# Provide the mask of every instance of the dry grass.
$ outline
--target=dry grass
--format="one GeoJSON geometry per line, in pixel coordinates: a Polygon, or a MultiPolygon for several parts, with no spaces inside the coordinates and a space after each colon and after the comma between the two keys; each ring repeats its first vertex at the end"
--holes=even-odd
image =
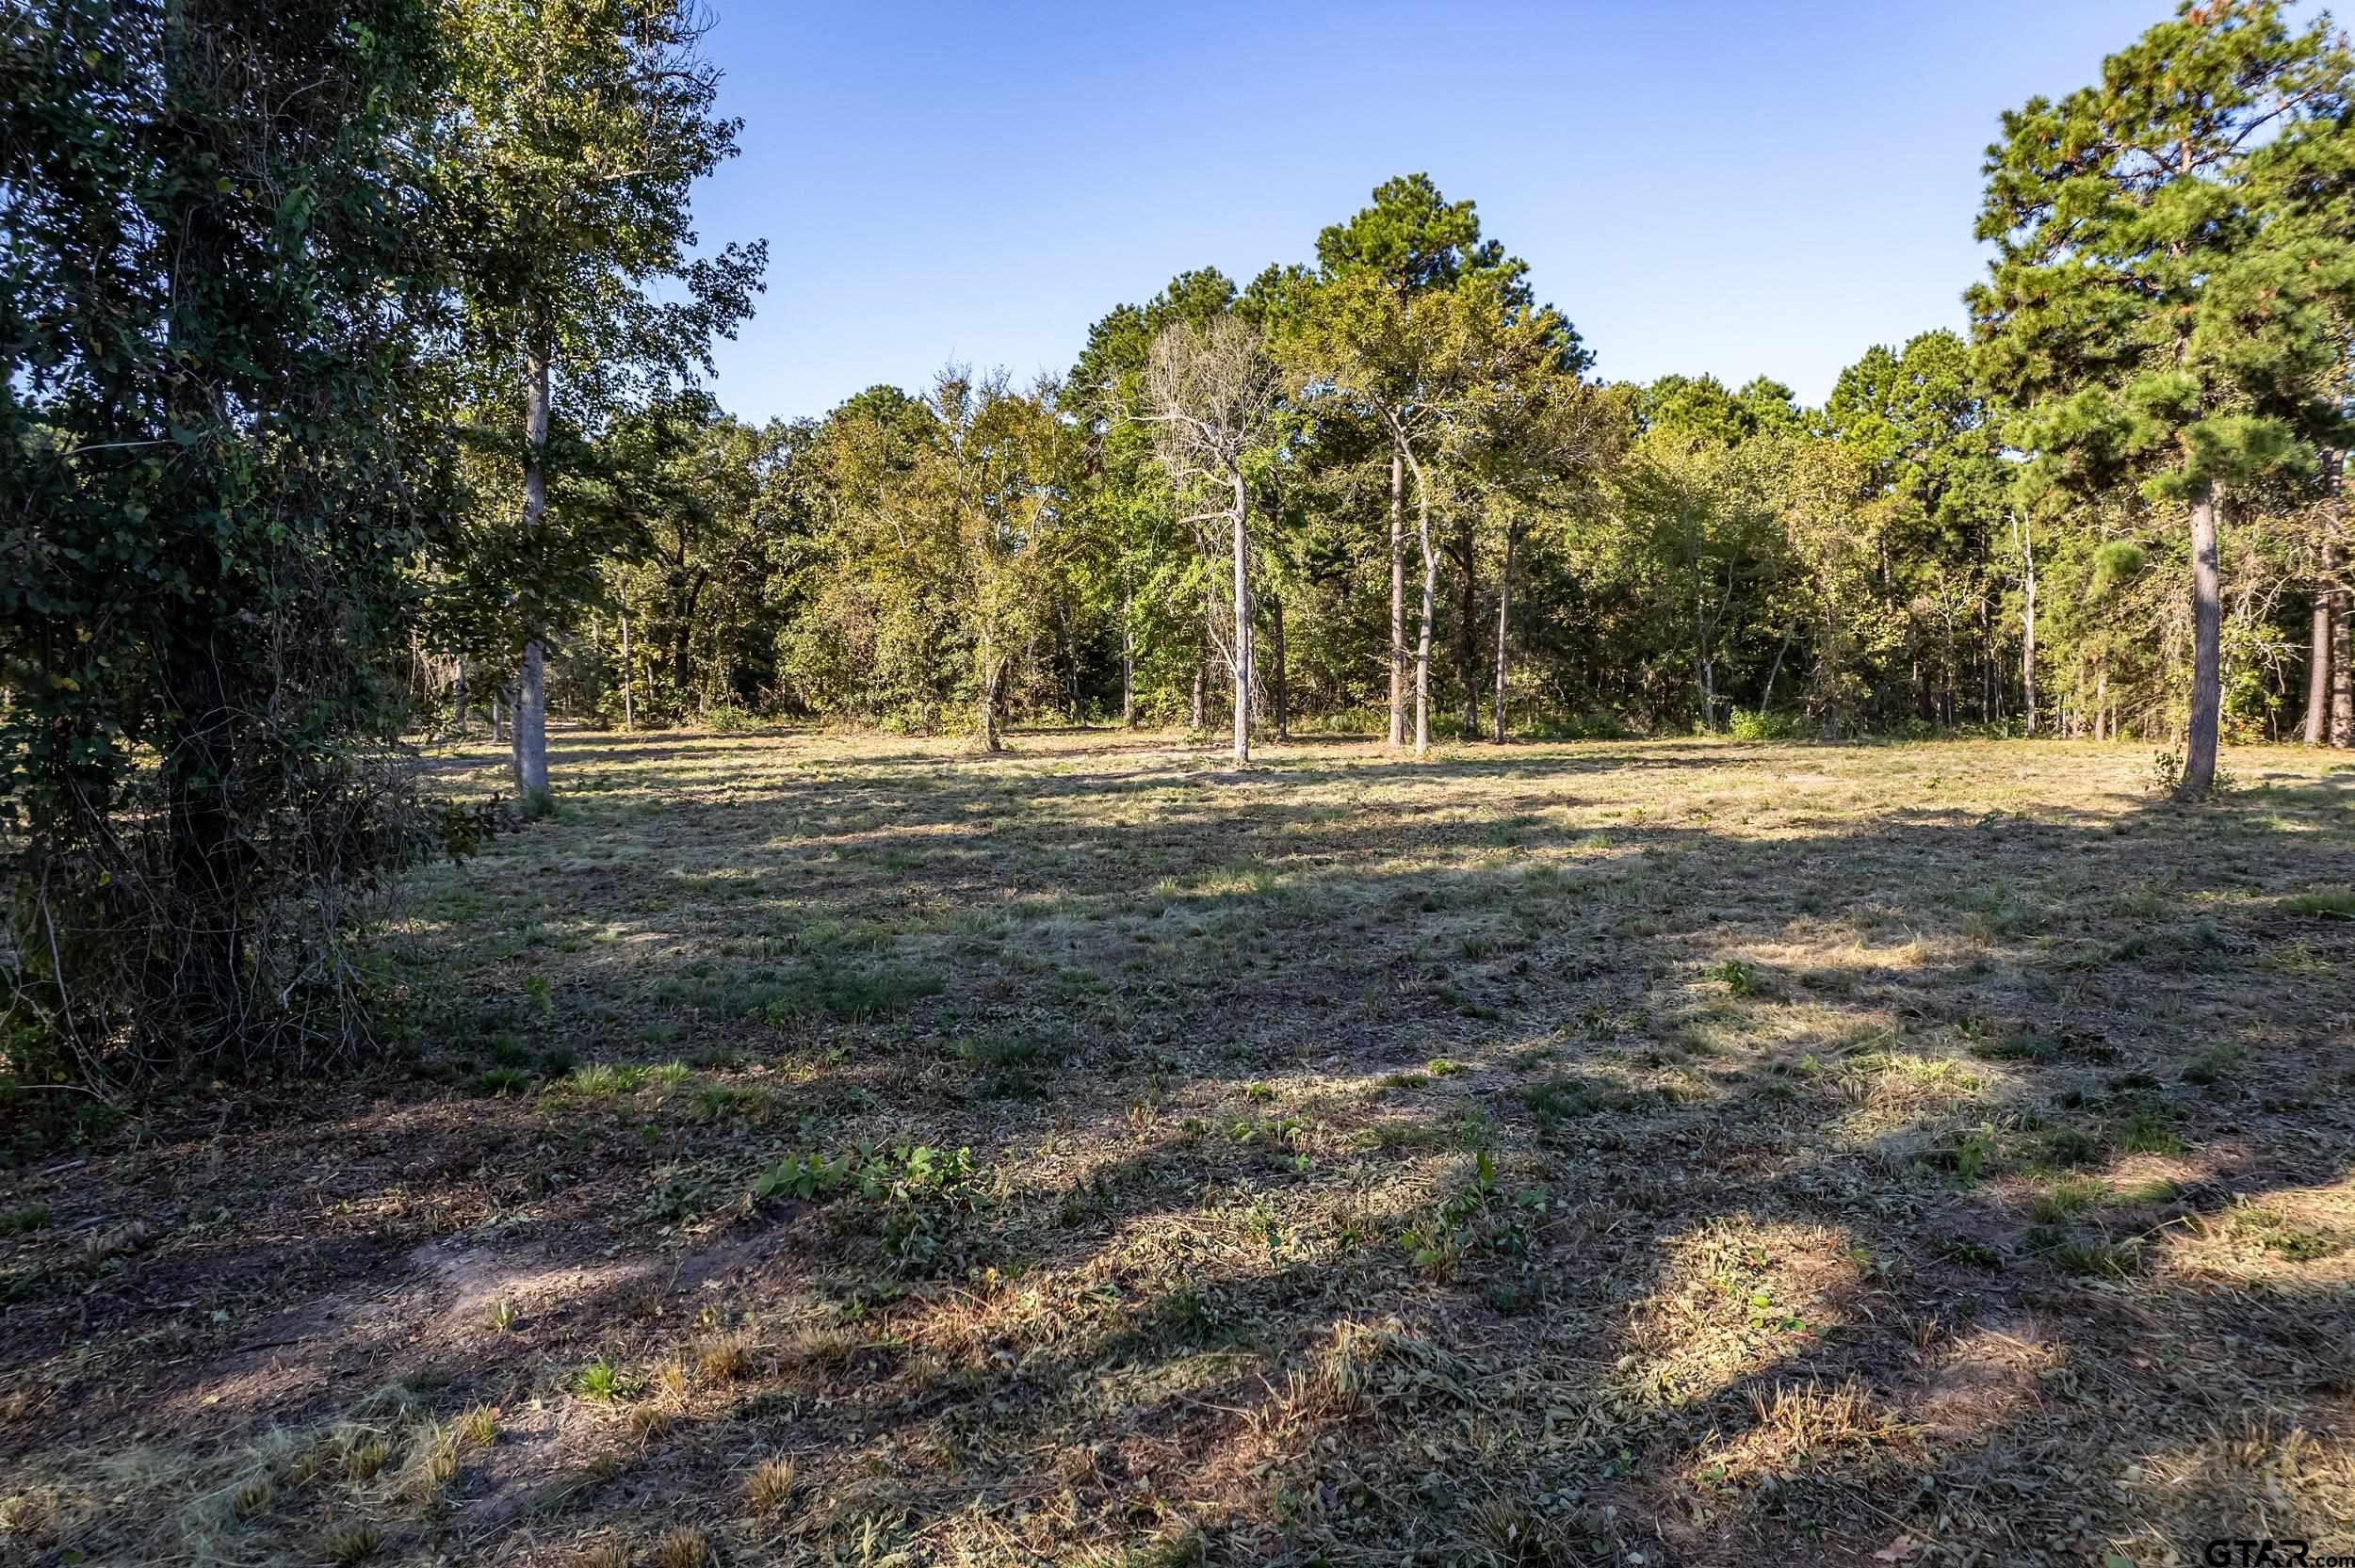
{"type": "MultiPolygon", "coordinates": [[[[2213,1536],[2309,1533],[2327,1550],[2355,1542],[2355,1127],[2345,1110],[2354,929],[2330,899],[2355,880],[2355,772],[2299,752],[2237,752],[2243,792],[2201,811],[2153,801],[2141,755],[2096,746],[1943,744],[1842,749],[1688,742],[1465,748],[1417,767],[1344,741],[1279,746],[1241,773],[1171,740],[1097,733],[1023,736],[1003,759],[878,736],[575,736],[560,751],[560,816],[427,877],[373,962],[403,1009],[401,1067],[352,1084],[261,1089],[242,1117],[196,1102],[8,1177],[0,1225],[0,1560],[188,1563],[1246,1562],[1686,1563],[1908,1560],[2193,1560],[2213,1536]]],[[[480,750],[437,762],[460,790],[499,786],[480,750]]]]}

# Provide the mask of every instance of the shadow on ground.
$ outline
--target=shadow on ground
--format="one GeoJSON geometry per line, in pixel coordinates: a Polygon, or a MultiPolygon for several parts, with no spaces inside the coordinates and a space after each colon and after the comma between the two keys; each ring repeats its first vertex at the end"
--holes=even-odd
{"type": "MultiPolygon", "coordinates": [[[[18,1560],[473,1560],[852,1561],[1889,1562],[2194,1560],[2212,1537],[2303,1535],[2355,1550],[2355,1131],[2343,1108],[2355,930],[2330,895],[2355,882],[2355,772],[2292,752],[2234,759],[2253,786],[2205,811],[2152,803],[2139,759],[2105,748],[1987,744],[1843,749],[1681,742],[1480,748],[1412,765],[1363,745],[1301,743],[1242,771],[1172,741],[1093,731],[1029,736],[999,759],[862,737],[572,737],[558,754],[563,815],[422,880],[377,957],[410,1026],[400,1072],[183,1107],[14,1180],[0,1382],[0,1552],[18,1560]]],[[[446,779],[495,786],[486,754],[445,760],[446,779]]]]}

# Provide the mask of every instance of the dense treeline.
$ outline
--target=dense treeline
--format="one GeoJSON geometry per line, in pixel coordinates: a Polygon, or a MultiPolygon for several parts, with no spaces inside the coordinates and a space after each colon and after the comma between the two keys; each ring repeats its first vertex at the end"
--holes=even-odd
{"type": "MultiPolygon", "coordinates": [[[[2192,605],[2184,507],[2121,488],[2081,497],[2054,493],[2006,443],[1966,342],[1942,330],[1863,354],[1817,411],[1763,378],[1732,392],[1705,376],[1626,388],[1565,380],[1548,428],[1496,432],[1431,416],[1438,453],[1425,465],[1437,575],[1428,685],[1437,735],[1741,727],[1831,736],[1974,726],[2022,733],[2169,741],[2188,720],[2192,605]],[[1536,465],[1508,475],[1502,438],[1555,443],[1536,465]]],[[[1267,308],[1210,273],[1098,322],[1083,358],[1060,386],[1016,391],[954,371],[919,396],[878,387],[819,421],[755,429],[714,414],[665,460],[643,553],[611,563],[601,615],[567,645],[566,700],[579,717],[644,725],[769,711],[936,731],[979,724],[979,695],[995,681],[994,711],[1031,720],[1224,725],[1232,713],[1232,545],[1157,457],[1145,357],[1191,298],[1258,330],[1267,308]],[[978,396],[1010,432],[1019,407],[1028,441],[978,450],[964,403],[978,396]],[[956,471],[1000,493],[960,520],[956,471]],[[988,642],[1013,668],[978,663],[988,642]]],[[[1384,430],[1313,369],[1281,316],[1266,348],[1307,389],[1274,398],[1243,463],[1250,492],[1252,699],[1261,724],[1381,728],[1390,700],[1392,567],[1403,559],[1403,729],[1411,741],[1421,637],[1420,482],[1407,463],[1395,492],[1384,430]],[[1394,493],[1407,523],[1391,551],[1394,493]]],[[[2335,460],[2326,448],[2309,472],[2275,477],[2234,501],[2225,529],[2222,720],[2229,737],[2249,741],[2302,733],[2311,672],[2334,669],[2308,624],[2337,590],[2335,460]]],[[[1383,195],[1427,201],[1428,186],[1403,181],[1383,195]]]]}
{"type": "Polygon", "coordinates": [[[335,1060],[367,1043],[365,982],[349,942],[384,874],[436,850],[463,850],[495,819],[422,801],[398,744],[415,719],[405,673],[421,640],[512,672],[523,797],[541,800],[540,641],[597,600],[606,558],[642,536],[630,433],[707,364],[709,340],[744,315],[763,260],[758,249],[695,255],[689,187],[734,149],[695,13],[676,0],[27,0],[0,9],[0,234],[7,240],[0,395],[0,825],[8,864],[0,1082],[97,1087],[155,1068],[335,1060]]]}
{"type": "Polygon", "coordinates": [[[1734,390],[1707,376],[1616,384],[1470,203],[1409,174],[1243,283],[1204,267],[1095,321],[1064,376],[1031,386],[955,365],[920,389],[869,388],[820,419],[749,427],[711,400],[709,348],[752,309],[765,251],[698,245],[691,187],[736,150],[695,13],[680,0],[24,0],[0,40],[0,230],[8,238],[0,603],[12,1070],[103,1076],[116,1064],[350,1049],[361,1039],[360,984],[343,944],[379,874],[490,824],[431,816],[403,781],[398,736],[487,722],[512,738],[516,800],[531,814],[549,801],[546,715],[631,728],[779,715],[1000,738],[1018,722],[1167,723],[1251,742],[1309,726],[1379,733],[1402,750],[1535,733],[1709,731],[1839,738],[1964,728],[2152,743],[2203,796],[2219,736],[2353,743],[2342,465],[2355,288],[2355,64],[2324,21],[2299,31],[2263,0],[2192,5],[2106,63],[2098,85],[2006,115],[1977,226],[1995,261],[1968,298],[1971,328],[1866,348],[1818,409],[1763,375],[1734,390]]]}
{"type": "Polygon", "coordinates": [[[921,393],[872,388],[823,418],[752,431],[714,412],[665,460],[651,549],[609,563],[601,613],[566,645],[566,700],[580,717],[647,723],[765,712],[995,736],[1002,721],[1176,723],[1239,736],[1310,724],[1383,731],[1399,746],[1530,732],[1727,730],[1836,737],[1956,728],[2154,742],[2204,791],[2216,736],[2347,742],[2345,570],[2337,477],[2347,354],[2347,56],[2323,24],[2293,33],[2270,6],[2195,7],[2109,62],[2102,85],[2006,117],[1979,227],[1999,257],[1970,300],[1973,329],[1867,348],[1817,409],[1763,376],[1733,391],[1708,377],[1600,383],[1569,321],[1533,298],[1526,267],[1420,174],[1386,183],[1364,210],[1317,234],[1311,263],[1271,267],[1242,287],[1212,268],[1182,273],[1149,301],[1109,310],[1060,381],[1020,390],[956,367],[921,393]]]}

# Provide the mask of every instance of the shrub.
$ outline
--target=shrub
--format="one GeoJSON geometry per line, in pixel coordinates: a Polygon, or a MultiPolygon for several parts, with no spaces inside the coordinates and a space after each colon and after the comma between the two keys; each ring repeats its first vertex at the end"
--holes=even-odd
{"type": "Polygon", "coordinates": [[[1730,714],[1727,732],[1731,738],[1743,741],[1778,741],[1797,738],[1801,732],[1801,720],[1797,716],[1781,712],[1758,711],[1736,707],[1730,714]]]}
{"type": "Polygon", "coordinates": [[[703,726],[709,731],[722,734],[734,734],[747,732],[760,727],[760,717],[751,710],[732,701],[706,707],[702,716],[703,726]]]}

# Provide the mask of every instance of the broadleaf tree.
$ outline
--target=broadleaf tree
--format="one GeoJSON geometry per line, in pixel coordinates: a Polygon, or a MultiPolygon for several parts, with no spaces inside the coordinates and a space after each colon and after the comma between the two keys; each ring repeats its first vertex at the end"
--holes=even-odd
{"type": "Polygon", "coordinates": [[[478,402],[514,410],[519,488],[513,518],[519,571],[504,600],[517,655],[513,778],[528,810],[547,802],[545,641],[578,607],[558,587],[569,574],[533,571],[530,557],[547,544],[552,421],[593,435],[605,418],[711,371],[710,345],[748,315],[766,259],[765,241],[700,255],[690,205],[692,186],[736,153],[739,122],[714,114],[720,72],[701,51],[702,20],[690,0],[445,0],[444,24],[456,72],[438,132],[436,206],[460,273],[466,362],[478,402]]]}

